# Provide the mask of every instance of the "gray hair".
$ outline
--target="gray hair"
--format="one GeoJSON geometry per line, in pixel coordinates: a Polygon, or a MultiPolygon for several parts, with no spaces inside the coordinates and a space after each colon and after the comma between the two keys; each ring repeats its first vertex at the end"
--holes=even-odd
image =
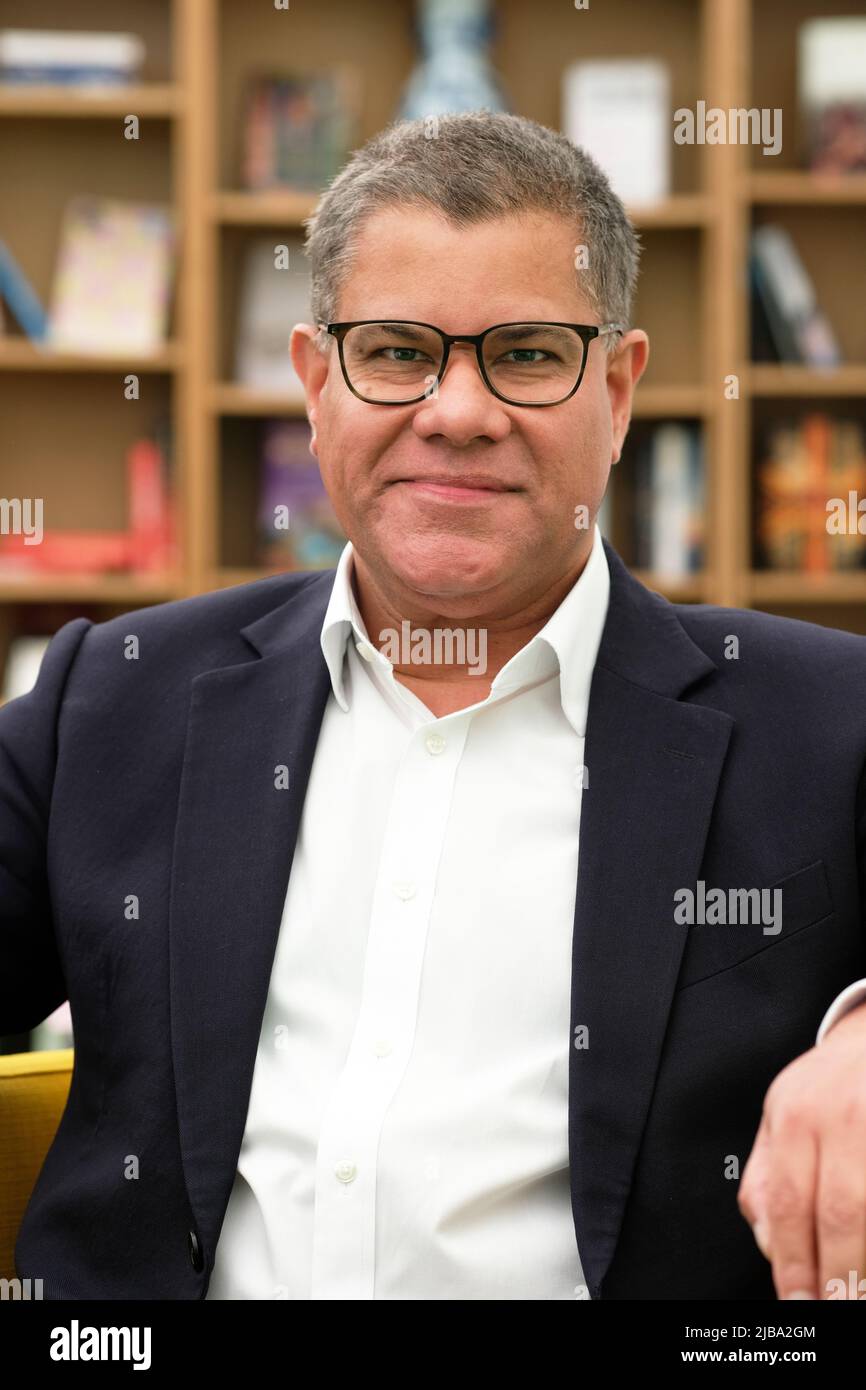
{"type": "MultiPolygon", "coordinates": [[[[441,210],[456,227],[533,209],[556,214],[574,222],[577,241],[587,247],[587,266],[581,283],[601,320],[628,327],[640,252],[638,236],[605,174],[591,157],[562,134],[526,117],[482,110],[394,122],[358,149],[320,197],[314,213],[304,221],[311,276],[311,311],[315,324],[335,321],[340,292],[353,264],[354,242],[366,217],[390,204],[441,210]]],[[[330,343],[330,336],[320,332],[316,342],[323,351],[330,343]]],[[[616,334],[606,338],[609,349],[616,345],[616,334]]]]}

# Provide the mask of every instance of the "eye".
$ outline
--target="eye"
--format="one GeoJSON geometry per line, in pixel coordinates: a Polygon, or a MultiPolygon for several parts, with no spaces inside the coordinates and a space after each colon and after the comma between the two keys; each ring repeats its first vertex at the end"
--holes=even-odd
{"type": "MultiPolygon", "coordinates": [[[[516,348],[511,350],[504,355],[507,358],[516,356],[515,360],[516,364],[531,364],[530,357],[531,354],[542,354],[547,361],[555,358],[555,355],[538,348],[516,348]]],[[[534,360],[538,360],[537,356],[534,360]]]]}
{"type": "Polygon", "coordinates": [[[383,348],[372,354],[373,356],[391,353],[405,354],[390,360],[412,363],[417,359],[413,354],[424,356],[419,349],[395,346],[383,348]]]}

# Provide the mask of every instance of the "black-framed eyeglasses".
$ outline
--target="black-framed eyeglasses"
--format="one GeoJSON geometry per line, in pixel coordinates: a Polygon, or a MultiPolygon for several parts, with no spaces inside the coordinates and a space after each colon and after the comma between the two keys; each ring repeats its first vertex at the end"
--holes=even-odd
{"type": "Polygon", "coordinates": [[[474,343],[480,375],[492,394],[506,403],[524,406],[548,406],[565,402],[580,388],[591,340],[626,330],[619,324],[593,325],[560,322],[518,321],[494,325],[478,334],[447,334],[436,326],[417,321],[367,320],[317,325],[337,339],[343,377],[352,394],[369,404],[408,405],[435,395],[447,367],[451,345],[458,342],[474,343]]]}

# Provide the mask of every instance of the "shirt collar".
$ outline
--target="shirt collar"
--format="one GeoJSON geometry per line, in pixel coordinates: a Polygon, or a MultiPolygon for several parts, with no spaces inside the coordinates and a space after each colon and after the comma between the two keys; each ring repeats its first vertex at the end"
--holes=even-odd
{"type": "MultiPolygon", "coordinates": [[[[504,665],[492,682],[490,699],[536,684],[559,671],[561,708],[577,734],[585,736],[591,678],[607,614],[610,586],[610,574],[599,528],[596,523],[590,556],[577,580],[540,631],[504,665]]],[[[333,694],[345,713],[349,709],[343,677],[346,648],[349,637],[385,670],[391,663],[370,640],[355,598],[351,577],[354,563],[352,542],[347,542],[340,556],[321,632],[321,648],[330,673],[333,694]]]]}

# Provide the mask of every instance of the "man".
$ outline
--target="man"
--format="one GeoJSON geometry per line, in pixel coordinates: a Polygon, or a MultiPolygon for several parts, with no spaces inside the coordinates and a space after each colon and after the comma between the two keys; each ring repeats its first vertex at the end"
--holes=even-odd
{"type": "Polygon", "coordinates": [[[635,581],[593,524],[649,352],[645,333],[628,325],[637,265],[636,237],[601,172],[562,136],[522,118],[483,112],[394,126],[358,152],[322,198],[309,228],[313,322],[293,329],[291,356],[305,384],[312,448],[348,543],[335,573],[287,575],[93,624],[77,618],[53,638],[34,691],[1,711],[2,1029],[27,1029],[70,996],[77,1057],[69,1103],[29,1206],[16,1249],[18,1274],[44,1278],[46,1297],[497,1299],[823,1297],[864,1270],[866,1243],[866,1023],[861,875],[866,858],[866,644],[861,637],[752,612],[670,604],[635,581]],[[683,916],[682,904],[711,895],[772,906],[768,914],[683,916]]]}

